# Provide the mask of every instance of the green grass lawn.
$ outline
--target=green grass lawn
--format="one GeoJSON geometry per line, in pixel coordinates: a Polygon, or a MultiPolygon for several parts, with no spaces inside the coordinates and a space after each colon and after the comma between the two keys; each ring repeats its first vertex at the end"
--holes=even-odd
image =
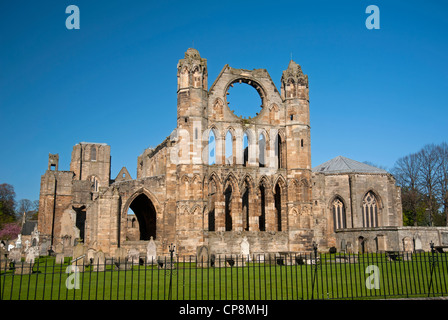
{"type": "Polygon", "coordinates": [[[322,254],[319,265],[303,265],[283,266],[260,263],[248,263],[244,266],[219,268],[198,268],[192,263],[177,263],[174,270],[159,269],[155,266],[134,266],[129,270],[118,270],[107,264],[105,271],[94,271],[92,266],[86,267],[84,272],[77,273],[79,279],[75,281],[75,273],[65,273],[71,259],[66,258],[64,265],[56,265],[53,257],[42,257],[37,260],[30,275],[14,275],[12,270],[2,273],[0,288],[4,300],[16,299],[37,300],[136,300],[140,299],[165,300],[170,298],[176,300],[243,300],[352,299],[431,296],[447,295],[448,267],[446,255],[436,255],[439,261],[434,265],[428,261],[428,255],[413,255],[411,260],[390,261],[382,254],[356,255],[357,263],[334,263],[334,255],[322,254]],[[366,272],[367,266],[376,266],[378,289],[366,287],[366,279],[374,280],[373,273],[366,272]],[[72,288],[75,283],[79,283],[79,288],[72,288]]]}

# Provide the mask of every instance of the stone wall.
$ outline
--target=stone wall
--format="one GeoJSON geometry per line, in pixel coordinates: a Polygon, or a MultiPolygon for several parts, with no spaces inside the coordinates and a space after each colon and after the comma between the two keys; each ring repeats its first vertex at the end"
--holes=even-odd
{"type": "Polygon", "coordinates": [[[402,226],[401,190],[395,185],[395,180],[392,175],[388,174],[349,173],[333,174],[314,173],[313,175],[313,215],[319,223],[318,232],[322,237],[319,241],[321,246],[328,248],[332,246],[338,247],[341,245],[336,242],[336,237],[334,228],[335,224],[333,219],[332,204],[335,198],[339,198],[344,205],[346,220],[346,230],[363,228],[363,199],[369,191],[374,193],[378,203],[378,227],[387,227],[391,226],[396,227],[402,226]]]}
{"type": "Polygon", "coordinates": [[[412,252],[420,250],[426,251],[430,251],[430,243],[433,242],[435,246],[448,246],[448,227],[384,227],[380,228],[360,228],[348,229],[336,232],[336,248],[341,251],[360,253],[364,250],[364,252],[391,251],[405,251],[412,252]]]}

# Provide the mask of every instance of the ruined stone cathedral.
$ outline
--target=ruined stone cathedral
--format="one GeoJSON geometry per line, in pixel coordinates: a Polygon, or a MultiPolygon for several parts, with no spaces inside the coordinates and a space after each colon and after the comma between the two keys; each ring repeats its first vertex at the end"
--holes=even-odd
{"type": "Polygon", "coordinates": [[[383,170],[343,157],[337,157],[313,169],[311,165],[311,149],[308,77],[294,61],[290,61],[281,78],[281,86],[279,91],[265,69],[244,70],[225,65],[209,88],[207,62],[196,49],[189,49],[177,64],[177,126],[170,135],[156,147],[147,149],[138,157],[136,179],[123,167],[116,177],[111,177],[111,150],[108,144],[82,142],[73,147],[69,172],[58,170],[58,154],[49,154],[48,169],[41,178],[40,207],[38,226],[41,236],[50,239],[52,246],[66,238],[73,243],[78,239],[89,247],[112,256],[117,248],[136,248],[144,252],[149,240],[154,238],[159,253],[167,252],[169,244],[174,243],[178,255],[194,255],[199,246],[207,246],[212,254],[239,253],[242,239],[247,238],[252,253],[299,252],[311,250],[314,241],[322,251],[334,246],[339,250],[356,252],[394,249],[400,242],[394,238],[402,224],[400,191],[392,175],[383,170]],[[226,98],[228,91],[235,83],[243,83],[256,89],[261,99],[261,107],[254,118],[239,117],[230,109],[226,98]],[[130,208],[135,214],[128,214],[130,208]]]}

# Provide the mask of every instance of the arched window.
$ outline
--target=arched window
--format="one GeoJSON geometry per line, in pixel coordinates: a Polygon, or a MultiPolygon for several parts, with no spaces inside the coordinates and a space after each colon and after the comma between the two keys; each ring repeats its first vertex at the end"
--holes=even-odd
{"type": "Polygon", "coordinates": [[[262,184],[261,183],[259,187],[260,203],[260,207],[261,211],[259,217],[259,231],[266,231],[266,190],[264,185],[262,184]]]}
{"type": "Polygon", "coordinates": [[[184,88],[188,87],[189,83],[189,75],[188,70],[186,67],[182,69],[180,76],[180,88],[184,88]]]}
{"type": "Polygon", "coordinates": [[[199,68],[195,68],[194,72],[193,73],[193,86],[196,88],[200,88],[202,82],[201,75],[199,68]]]}
{"type": "Polygon", "coordinates": [[[266,155],[265,157],[266,151],[266,141],[265,137],[263,133],[262,132],[259,136],[258,147],[259,145],[259,167],[265,167],[266,163],[266,155]]]}
{"type": "Polygon", "coordinates": [[[293,80],[291,79],[289,79],[287,85],[287,96],[290,98],[292,98],[296,96],[295,84],[293,80]]]}
{"type": "Polygon", "coordinates": [[[276,220],[277,227],[277,231],[282,231],[282,212],[281,207],[282,209],[281,198],[281,192],[280,185],[277,183],[275,187],[274,202],[275,209],[276,213],[276,217],[277,221],[276,220]]]}
{"type": "Polygon", "coordinates": [[[230,164],[230,165],[234,164],[233,157],[233,136],[230,130],[228,130],[225,139],[225,164],[230,164]]]}
{"type": "Polygon", "coordinates": [[[249,231],[250,225],[250,210],[249,205],[250,187],[248,182],[247,179],[244,183],[242,191],[242,214],[243,226],[243,230],[248,231],[249,231]]]}
{"type": "Polygon", "coordinates": [[[213,130],[210,130],[209,136],[208,153],[208,161],[209,165],[215,164],[216,162],[216,139],[213,130]]]}
{"type": "Polygon", "coordinates": [[[247,133],[245,132],[243,136],[243,166],[247,166],[248,165],[249,155],[249,139],[247,133]]]}
{"type": "Polygon", "coordinates": [[[91,146],[91,161],[96,161],[97,159],[97,151],[96,146],[91,146]]]}
{"type": "Polygon", "coordinates": [[[232,195],[233,191],[231,185],[229,184],[225,190],[224,194],[225,202],[225,231],[232,231],[232,201],[233,197],[232,195]]]}
{"type": "Polygon", "coordinates": [[[335,198],[332,203],[333,222],[334,226],[334,230],[342,229],[346,228],[346,216],[345,207],[343,203],[340,198],[335,198]]]}
{"type": "Polygon", "coordinates": [[[212,179],[210,179],[208,187],[208,231],[215,231],[215,205],[217,194],[217,189],[215,181],[212,179]]]}
{"type": "Polygon", "coordinates": [[[282,168],[285,166],[283,165],[284,159],[284,149],[280,134],[277,134],[276,139],[275,151],[275,155],[277,159],[277,166],[278,168],[282,168]]]}
{"type": "Polygon", "coordinates": [[[362,209],[363,213],[362,215],[363,219],[363,227],[375,227],[379,226],[378,221],[378,203],[376,198],[373,192],[369,191],[366,195],[363,200],[363,205],[362,209]]]}

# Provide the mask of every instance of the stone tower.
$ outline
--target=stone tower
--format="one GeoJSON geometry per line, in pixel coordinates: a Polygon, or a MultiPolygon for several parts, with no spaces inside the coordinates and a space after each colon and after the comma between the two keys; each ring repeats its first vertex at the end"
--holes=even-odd
{"type": "Polygon", "coordinates": [[[74,180],[90,180],[93,184],[93,188],[95,192],[98,192],[100,187],[108,187],[110,183],[110,173],[111,165],[110,146],[103,143],[91,143],[81,142],[73,147],[73,148],[70,166],[70,171],[74,172],[74,180]]]}
{"type": "Polygon", "coordinates": [[[173,229],[167,238],[182,244],[182,247],[192,250],[203,242],[202,210],[197,209],[203,207],[202,191],[203,163],[202,159],[204,147],[203,132],[207,125],[206,113],[208,100],[207,67],[207,60],[202,58],[197,50],[191,48],[186,51],[184,59],[179,60],[177,67],[178,88],[177,93],[177,120],[175,152],[177,157],[170,157],[170,164],[175,172],[176,176],[167,176],[167,187],[174,192],[166,196],[171,200],[175,200],[175,219],[167,229],[173,229]]]}

